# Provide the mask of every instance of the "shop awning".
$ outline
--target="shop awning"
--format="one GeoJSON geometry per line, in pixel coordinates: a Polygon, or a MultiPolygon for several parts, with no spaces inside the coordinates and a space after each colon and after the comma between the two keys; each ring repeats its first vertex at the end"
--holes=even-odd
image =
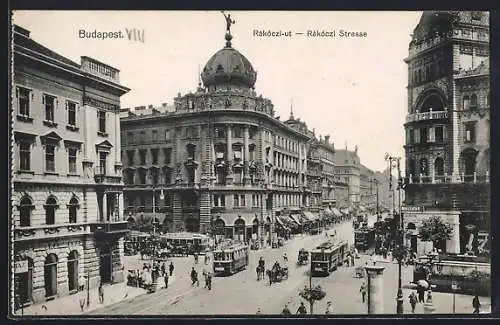
{"type": "Polygon", "coordinates": [[[364,206],[360,205],[359,206],[360,211],[365,212],[366,210],[366,208],[364,206]]]}
{"type": "Polygon", "coordinates": [[[303,211],[302,213],[303,217],[304,217],[309,221],[314,221],[319,219],[319,216],[315,215],[312,213],[308,211],[303,211]]]}
{"type": "Polygon", "coordinates": [[[332,211],[335,216],[340,217],[342,216],[341,212],[336,208],[333,208],[332,211]]]}
{"type": "Polygon", "coordinates": [[[300,216],[301,215],[295,214],[291,214],[290,213],[289,218],[299,225],[301,225],[300,216]]]}

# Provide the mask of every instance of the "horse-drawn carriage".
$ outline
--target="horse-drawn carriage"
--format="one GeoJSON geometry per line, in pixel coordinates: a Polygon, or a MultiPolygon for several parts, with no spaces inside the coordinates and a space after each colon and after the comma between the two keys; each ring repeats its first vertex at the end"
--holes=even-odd
{"type": "Polygon", "coordinates": [[[278,265],[280,264],[274,264],[271,270],[267,270],[266,273],[269,278],[270,284],[277,282],[288,279],[288,273],[289,275],[288,267],[284,266],[285,267],[278,265]]]}
{"type": "Polygon", "coordinates": [[[308,263],[309,257],[309,252],[302,248],[299,252],[298,254],[297,263],[299,265],[305,265],[308,263]]]}

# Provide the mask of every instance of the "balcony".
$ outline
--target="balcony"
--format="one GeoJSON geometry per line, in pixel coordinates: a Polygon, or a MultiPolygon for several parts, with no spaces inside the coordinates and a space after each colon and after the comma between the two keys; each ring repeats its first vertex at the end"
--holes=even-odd
{"type": "Polygon", "coordinates": [[[127,227],[128,226],[128,222],[124,220],[119,220],[115,221],[96,222],[90,224],[90,232],[99,235],[120,235],[118,236],[125,235],[129,231],[127,227]]]}
{"type": "Polygon", "coordinates": [[[457,184],[472,183],[490,183],[490,176],[488,170],[483,174],[479,174],[475,172],[471,175],[460,174],[456,180],[453,180],[452,176],[446,174],[442,175],[433,175],[429,176],[421,174],[417,175],[410,174],[408,180],[408,184],[448,184],[453,183],[457,184]]]}
{"type": "Polygon", "coordinates": [[[449,116],[448,111],[434,111],[436,112],[431,111],[431,112],[418,113],[412,114],[408,114],[406,117],[406,123],[413,122],[427,120],[447,119],[449,116]]]}
{"type": "Polygon", "coordinates": [[[121,184],[122,180],[121,176],[112,175],[108,175],[106,170],[106,166],[98,166],[94,167],[94,179],[96,183],[103,184],[121,184]]]}
{"type": "Polygon", "coordinates": [[[19,227],[14,230],[14,241],[24,241],[46,239],[67,237],[83,235],[83,234],[87,233],[86,224],[80,223],[76,223],[74,224],[67,224],[47,225],[39,226],[23,227],[19,227]]]}

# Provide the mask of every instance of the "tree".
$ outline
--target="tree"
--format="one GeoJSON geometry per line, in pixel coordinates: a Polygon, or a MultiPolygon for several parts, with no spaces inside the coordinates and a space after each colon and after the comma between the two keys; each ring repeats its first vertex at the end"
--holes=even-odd
{"type": "Polygon", "coordinates": [[[311,288],[304,287],[304,288],[299,294],[302,298],[309,302],[310,306],[310,313],[312,316],[313,312],[313,305],[315,301],[319,301],[323,299],[326,295],[326,292],[322,289],[320,285],[315,286],[317,287],[309,287],[311,288]]]}
{"type": "Polygon", "coordinates": [[[452,226],[447,223],[443,222],[441,218],[437,216],[432,216],[432,217],[424,221],[419,229],[419,233],[423,241],[431,241],[434,245],[436,247],[440,246],[443,242],[450,239],[454,231],[452,226]]]}

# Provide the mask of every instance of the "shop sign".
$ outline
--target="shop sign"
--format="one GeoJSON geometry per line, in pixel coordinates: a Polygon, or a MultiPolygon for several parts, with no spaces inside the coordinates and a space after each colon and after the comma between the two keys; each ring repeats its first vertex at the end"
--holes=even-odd
{"type": "Polygon", "coordinates": [[[422,206],[401,206],[401,211],[404,212],[424,212],[424,207],[422,206]]]}
{"type": "Polygon", "coordinates": [[[28,262],[27,260],[23,260],[21,261],[15,261],[14,264],[14,268],[15,274],[24,273],[28,272],[28,262]]]}

